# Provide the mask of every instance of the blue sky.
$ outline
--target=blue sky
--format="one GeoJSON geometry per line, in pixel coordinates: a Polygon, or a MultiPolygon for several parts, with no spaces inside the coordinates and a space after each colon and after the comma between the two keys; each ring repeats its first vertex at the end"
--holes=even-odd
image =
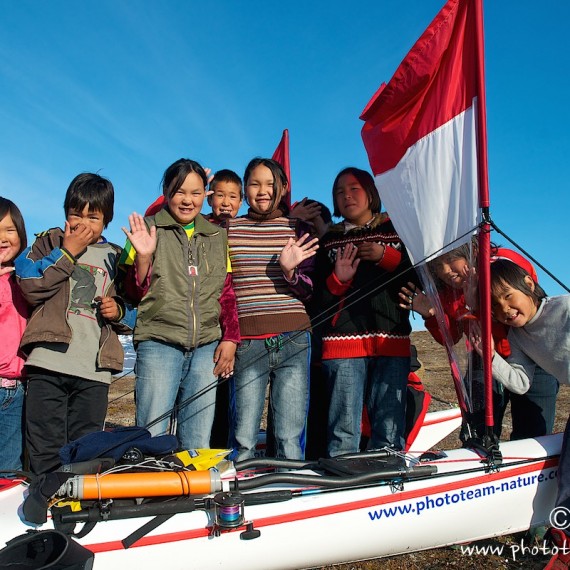
{"type": "MultiPolygon", "coordinates": [[[[131,210],[142,212],[157,195],[163,170],[179,157],[190,157],[213,169],[230,168],[241,174],[253,156],[271,156],[284,128],[290,129],[293,199],[310,196],[330,204],[330,188],[337,171],[348,165],[369,168],[361,138],[359,114],[382,81],[388,81],[406,53],[441,7],[444,0],[306,1],[115,1],[0,1],[0,194],[15,201],[24,213],[29,235],[63,223],[63,197],[69,181],[80,171],[97,171],[113,181],[116,191],[115,218],[105,235],[122,245],[124,238],[120,229],[131,210]]],[[[568,97],[570,82],[568,63],[570,2],[487,1],[485,7],[489,168],[492,218],[503,230],[537,257],[563,281],[570,284],[570,267],[566,245],[570,199],[567,166],[570,150],[568,97]]],[[[551,295],[562,289],[541,275],[542,284],[551,295]]]]}

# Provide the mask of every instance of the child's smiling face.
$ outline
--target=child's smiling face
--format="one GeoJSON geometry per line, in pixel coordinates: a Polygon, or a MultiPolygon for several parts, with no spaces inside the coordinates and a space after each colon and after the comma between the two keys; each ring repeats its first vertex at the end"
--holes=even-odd
{"type": "MultiPolygon", "coordinates": [[[[492,312],[495,319],[501,323],[514,327],[523,327],[536,315],[538,307],[533,298],[519,289],[513,287],[503,281],[499,287],[494,288],[492,302],[492,312]]],[[[534,283],[531,277],[527,276],[525,280],[531,289],[534,291],[534,283]]]]}
{"type": "Polygon", "coordinates": [[[13,260],[19,253],[21,246],[21,241],[16,227],[9,212],[7,213],[1,221],[0,219],[0,263],[7,263],[13,260]]]}
{"type": "Polygon", "coordinates": [[[246,190],[247,202],[254,211],[260,214],[270,213],[273,209],[273,205],[278,203],[280,196],[274,199],[275,187],[274,179],[272,171],[265,165],[259,163],[251,172],[247,181],[246,190]]]}
{"type": "Polygon", "coordinates": [[[221,181],[216,183],[213,192],[208,199],[211,206],[214,217],[219,220],[231,218],[235,218],[237,215],[242,203],[240,186],[234,182],[228,181],[221,181]]]}
{"type": "Polygon", "coordinates": [[[82,211],[74,208],[69,208],[66,218],[72,232],[78,225],[82,224],[90,229],[93,233],[91,243],[97,243],[101,238],[105,225],[103,212],[98,209],[90,209],[90,205],[86,204],[82,211]]]}
{"type": "Polygon", "coordinates": [[[338,179],[334,192],[334,199],[340,213],[348,222],[357,225],[363,225],[370,221],[372,214],[369,197],[365,190],[354,174],[346,173],[338,179]]]}
{"type": "Polygon", "coordinates": [[[167,198],[168,208],[173,218],[180,224],[185,226],[191,223],[200,212],[205,198],[205,189],[203,179],[195,172],[190,172],[186,177],[182,185],[167,198]]]}
{"type": "Polygon", "coordinates": [[[470,267],[466,258],[458,258],[450,260],[449,256],[443,255],[438,261],[436,272],[438,278],[447,285],[455,289],[461,289],[463,286],[470,272],[470,267]]]}

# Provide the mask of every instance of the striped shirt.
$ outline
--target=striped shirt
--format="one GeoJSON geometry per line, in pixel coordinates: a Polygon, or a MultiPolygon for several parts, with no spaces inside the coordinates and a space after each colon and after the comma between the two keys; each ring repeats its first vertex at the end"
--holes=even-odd
{"type": "Polygon", "coordinates": [[[254,220],[248,217],[241,217],[229,221],[228,236],[231,263],[233,271],[233,282],[237,300],[238,314],[242,338],[251,338],[269,336],[292,331],[310,329],[310,324],[303,301],[310,296],[312,284],[306,273],[307,264],[301,264],[292,282],[286,281],[279,263],[280,253],[291,237],[296,238],[296,220],[284,217],[262,220],[254,220]]]}

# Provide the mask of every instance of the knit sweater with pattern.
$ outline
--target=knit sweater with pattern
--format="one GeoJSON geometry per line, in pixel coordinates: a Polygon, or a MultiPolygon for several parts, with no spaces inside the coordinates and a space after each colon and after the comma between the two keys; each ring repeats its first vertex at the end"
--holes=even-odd
{"type": "Polygon", "coordinates": [[[335,224],[322,239],[317,257],[316,274],[319,280],[315,282],[315,300],[312,305],[313,325],[318,325],[322,334],[322,359],[329,359],[386,356],[410,356],[410,331],[409,313],[399,307],[399,290],[410,281],[414,282],[418,279],[411,268],[407,253],[386,213],[374,215],[372,221],[362,227],[347,229],[345,223],[335,224]],[[361,260],[353,280],[344,284],[339,281],[333,271],[337,250],[351,243],[357,245],[363,242],[376,242],[385,246],[385,253],[378,263],[361,260]]]}
{"type": "Polygon", "coordinates": [[[309,276],[314,264],[312,257],[299,264],[292,282],[286,281],[279,263],[280,253],[291,237],[296,238],[304,231],[297,220],[281,216],[278,210],[274,216],[257,219],[250,213],[246,216],[229,220],[228,231],[228,242],[233,275],[233,284],[236,295],[241,338],[248,338],[275,335],[286,332],[302,330],[310,330],[310,322],[303,302],[310,298],[313,285],[309,276]]]}

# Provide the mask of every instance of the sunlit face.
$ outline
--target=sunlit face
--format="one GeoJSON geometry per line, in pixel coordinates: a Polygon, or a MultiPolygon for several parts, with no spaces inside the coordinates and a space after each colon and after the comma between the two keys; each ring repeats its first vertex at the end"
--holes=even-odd
{"type": "Polygon", "coordinates": [[[240,208],[242,203],[240,186],[234,182],[222,181],[216,183],[213,193],[209,198],[209,202],[211,206],[214,217],[220,220],[236,217],[240,208]]]}
{"type": "MultiPolygon", "coordinates": [[[[503,281],[499,291],[494,291],[492,301],[492,310],[494,318],[498,321],[506,325],[514,327],[523,327],[535,316],[538,308],[534,299],[530,296],[519,289],[514,288],[503,281]]],[[[526,276],[525,281],[534,292],[534,283],[530,276],[526,276]]]]}
{"type": "Polygon", "coordinates": [[[202,179],[196,172],[190,172],[186,177],[180,188],[173,193],[167,200],[168,208],[173,218],[180,224],[184,226],[190,224],[200,212],[205,198],[205,187],[202,179]]]}
{"type": "Polygon", "coordinates": [[[1,221],[0,219],[0,263],[5,264],[13,260],[19,253],[21,246],[21,241],[16,227],[9,213],[7,213],[1,221]]]}
{"type": "Polygon", "coordinates": [[[273,198],[275,190],[274,180],[272,171],[266,165],[259,164],[250,173],[245,190],[248,203],[253,210],[258,213],[263,214],[271,212],[273,204],[279,202],[279,196],[274,202],[273,198]]]}
{"type": "Polygon", "coordinates": [[[470,266],[466,258],[457,258],[450,261],[448,256],[443,255],[438,261],[438,265],[436,269],[436,274],[439,279],[447,285],[453,288],[458,289],[462,288],[470,272],[470,266]]]}
{"type": "Polygon", "coordinates": [[[89,210],[89,204],[86,204],[82,211],[73,208],[69,208],[66,219],[70,226],[72,233],[78,225],[82,224],[91,229],[93,233],[93,237],[90,243],[97,243],[101,238],[104,228],[104,216],[102,210],[89,210]]]}
{"type": "Polygon", "coordinates": [[[341,176],[338,180],[334,192],[334,199],[340,213],[347,221],[355,225],[363,225],[370,221],[372,214],[369,197],[364,189],[355,176],[351,172],[341,176]]]}

